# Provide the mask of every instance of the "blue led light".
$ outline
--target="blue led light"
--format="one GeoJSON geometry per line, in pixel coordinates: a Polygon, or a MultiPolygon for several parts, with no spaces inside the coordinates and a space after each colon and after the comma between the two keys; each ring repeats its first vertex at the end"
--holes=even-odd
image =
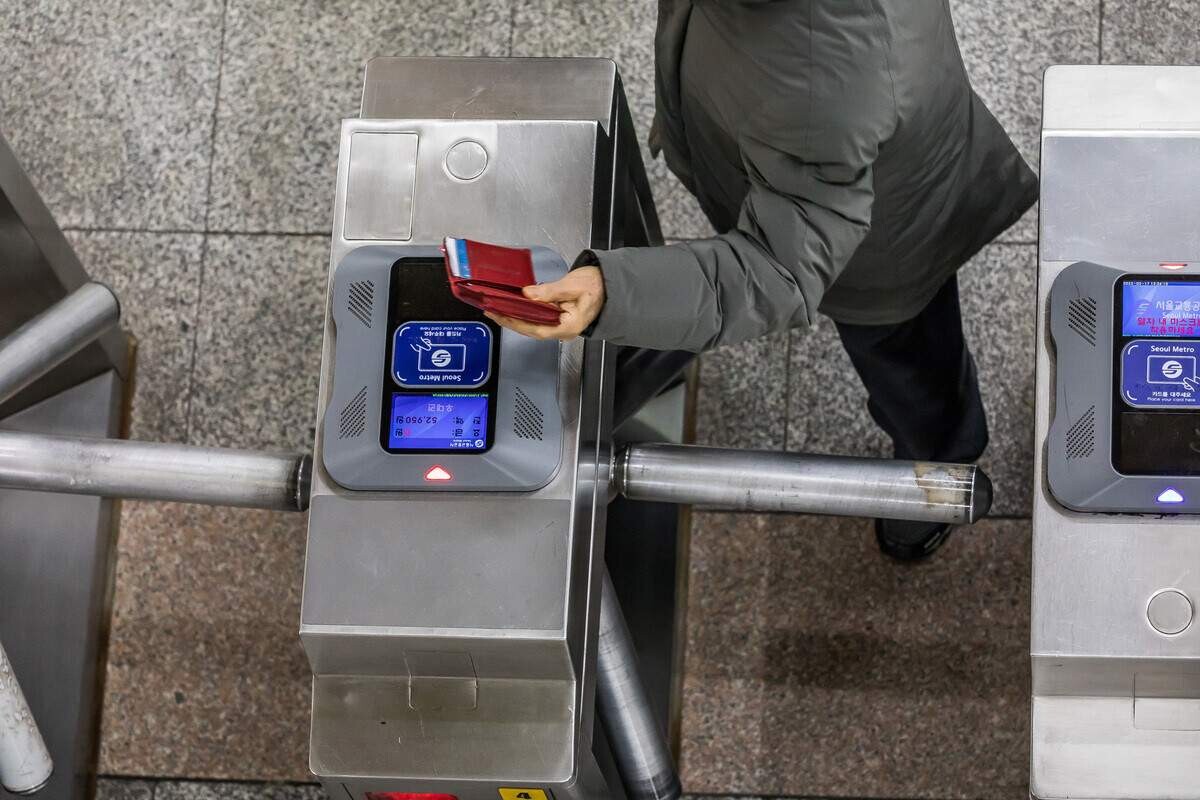
{"type": "Polygon", "coordinates": [[[1157,503],[1168,504],[1177,504],[1182,503],[1186,500],[1181,493],[1174,488],[1167,488],[1160,493],[1157,498],[1157,503]]]}

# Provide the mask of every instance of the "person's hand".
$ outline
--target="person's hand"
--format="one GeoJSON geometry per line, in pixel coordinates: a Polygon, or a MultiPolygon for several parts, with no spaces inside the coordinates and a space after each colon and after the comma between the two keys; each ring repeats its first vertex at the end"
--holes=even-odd
{"type": "Polygon", "coordinates": [[[550,283],[525,286],[522,291],[526,298],[558,305],[561,311],[559,324],[555,326],[537,324],[485,311],[486,316],[502,326],[532,338],[568,340],[580,335],[598,317],[605,301],[604,284],[600,269],[594,266],[585,266],[574,269],[561,279],[550,283]]]}

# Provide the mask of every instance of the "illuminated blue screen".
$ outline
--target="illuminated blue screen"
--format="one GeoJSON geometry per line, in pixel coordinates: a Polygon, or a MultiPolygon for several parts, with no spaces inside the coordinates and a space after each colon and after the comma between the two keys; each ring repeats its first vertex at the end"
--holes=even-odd
{"type": "Polygon", "coordinates": [[[392,397],[388,434],[388,449],[464,451],[481,451],[487,448],[488,398],[487,394],[406,394],[394,393],[392,397]]]}
{"type": "Polygon", "coordinates": [[[1127,281],[1122,282],[1122,336],[1200,336],[1200,281],[1127,281]]]}

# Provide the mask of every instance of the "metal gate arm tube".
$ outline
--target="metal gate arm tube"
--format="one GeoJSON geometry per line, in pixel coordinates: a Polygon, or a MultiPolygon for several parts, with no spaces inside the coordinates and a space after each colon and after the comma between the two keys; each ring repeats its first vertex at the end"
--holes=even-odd
{"type": "Polygon", "coordinates": [[[20,687],[2,644],[0,644],[0,787],[15,794],[31,794],[45,786],[53,772],[53,762],[20,687]]]}
{"type": "Polygon", "coordinates": [[[114,293],[104,284],[93,282],[85,284],[42,313],[27,322],[0,341],[0,403],[4,402],[77,352],[118,322],[120,314],[119,302],[114,293]]]}
{"type": "Polygon", "coordinates": [[[280,454],[174,444],[102,439],[94,439],[0,431],[0,487],[76,494],[295,511],[307,509],[311,485],[311,457],[307,454],[280,454]]]}
{"type": "Polygon", "coordinates": [[[654,715],[638,670],[635,648],[608,571],[605,567],[603,573],[597,660],[597,708],[608,737],[619,772],[631,800],[676,800],[682,793],[672,757],[654,715]]]}
{"type": "Polygon", "coordinates": [[[613,473],[616,489],[630,499],[688,504],[706,508],[742,511],[798,513],[872,517],[966,524],[985,516],[991,505],[992,485],[984,471],[973,465],[759,451],[667,444],[634,444],[617,454],[613,473]]]}

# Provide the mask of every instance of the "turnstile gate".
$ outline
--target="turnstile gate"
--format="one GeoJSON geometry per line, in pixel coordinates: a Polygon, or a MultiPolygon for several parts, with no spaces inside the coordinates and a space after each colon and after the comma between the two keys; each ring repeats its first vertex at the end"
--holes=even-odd
{"type": "MultiPolygon", "coordinates": [[[[99,679],[110,571],[116,548],[113,503],[99,497],[50,497],[0,485],[0,800],[41,785],[51,797],[84,797],[91,781],[99,728],[99,679]],[[41,732],[27,723],[36,718],[41,732]]],[[[4,138],[0,139],[0,436],[25,431],[101,437],[118,435],[132,374],[129,341],[114,328],[119,311],[115,295],[92,282],[4,138]],[[42,321],[32,328],[26,326],[36,317],[42,321]]]]}
{"type": "Polygon", "coordinates": [[[533,797],[604,797],[625,790],[638,797],[674,796],[680,789],[655,720],[647,713],[624,630],[603,565],[607,486],[644,478],[653,498],[667,496],[680,469],[685,493],[710,492],[744,504],[771,483],[771,456],[735,467],[718,453],[640,448],[612,461],[613,348],[597,341],[537,342],[506,331],[453,300],[445,287],[437,245],[446,234],[533,248],[538,280],[556,279],[568,269],[560,254],[660,239],[614,65],[606,60],[423,59],[385,58],[367,66],[363,117],[343,123],[334,228],[301,634],[315,674],[311,767],[330,789],[357,799],[428,792],[491,800],[518,790],[533,797]],[[605,770],[607,755],[592,737],[596,675],[599,703],[620,774],[605,770]],[[444,370],[421,361],[433,352],[444,352],[444,370]]]}
{"type": "MultiPolygon", "coordinates": [[[[362,118],[343,122],[330,271],[330,290],[300,635],[315,673],[310,767],[333,790],[358,798],[386,792],[432,792],[492,800],[500,787],[570,797],[603,796],[606,783],[592,749],[596,655],[602,579],[614,353],[605,343],[537,341],[508,332],[449,295],[438,245],[447,234],[533,248],[538,281],[554,280],[568,270],[561,254],[621,244],[631,218],[639,241],[657,236],[652,210],[632,188],[624,106],[614,66],[607,60],[381,59],[367,64],[362,118]],[[449,353],[444,369],[423,361],[429,346],[449,353]]],[[[678,792],[668,761],[654,792],[678,792]]]]}
{"type": "Polygon", "coordinates": [[[1200,416],[1200,83],[1198,67],[1071,66],[1050,68],[1044,80],[1041,217],[1038,283],[1036,450],[1033,518],[1032,721],[1031,793],[1038,798],[1200,798],[1200,627],[1193,622],[1200,588],[1200,416]]]}
{"type": "MultiPolygon", "coordinates": [[[[615,497],[736,510],[855,515],[968,523],[988,512],[991,484],[975,466],[727,450],[670,444],[614,445],[613,428],[680,371],[679,354],[627,351],[619,356],[602,341],[539,342],[502,330],[448,296],[436,246],[447,233],[533,248],[539,280],[563,274],[567,257],[586,247],[658,244],[661,238],[616,69],[603,59],[385,59],[368,64],[361,117],[343,122],[314,457],[0,431],[0,487],[98,495],[310,511],[300,634],[314,674],[310,766],[333,797],[351,800],[564,800],[571,797],[672,798],[680,789],[662,729],[640,679],[633,645],[604,562],[606,506],[615,497]]],[[[83,321],[59,328],[67,299],[0,344],[0,386],[13,393],[28,386],[54,357],[98,334],[83,321]],[[41,364],[28,359],[29,341],[49,341],[41,364]]]]}

